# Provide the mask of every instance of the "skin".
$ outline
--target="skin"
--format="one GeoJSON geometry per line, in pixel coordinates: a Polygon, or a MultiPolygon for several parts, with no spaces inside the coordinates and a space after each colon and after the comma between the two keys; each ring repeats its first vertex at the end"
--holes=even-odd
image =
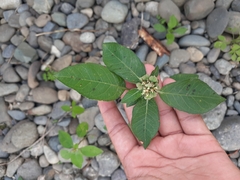
{"type": "MultiPolygon", "coordinates": [[[[152,141],[147,149],[144,149],[134,136],[128,126],[125,122],[116,105],[115,102],[107,102],[99,101],[99,107],[103,117],[111,139],[118,155],[123,165],[126,174],[129,180],[240,180],[240,172],[236,166],[231,162],[228,156],[208,129],[200,115],[194,115],[173,109],[167,105],[158,97],[156,99],[159,108],[160,120],[160,127],[158,133],[152,141]]],[[[125,109],[128,119],[131,119],[132,113],[132,107],[126,108],[125,109]]],[[[168,77],[163,83],[159,82],[161,87],[174,81],[168,77]]],[[[154,68],[152,65],[146,65],[146,70],[149,75],[154,68]]],[[[127,84],[128,87],[134,87],[130,84],[127,84]]]]}

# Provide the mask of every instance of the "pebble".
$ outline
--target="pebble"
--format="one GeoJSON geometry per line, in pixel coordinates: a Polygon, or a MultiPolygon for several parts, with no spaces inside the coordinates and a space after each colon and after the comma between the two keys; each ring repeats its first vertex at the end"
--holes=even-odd
{"type": "Polygon", "coordinates": [[[154,51],[150,51],[152,52],[149,52],[146,58],[146,63],[148,64],[155,65],[155,64],[157,60],[157,56],[158,56],[156,52],[154,51]]]}
{"type": "Polygon", "coordinates": [[[38,56],[37,51],[26,43],[27,42],[22,42],[16,49],[14,53],[14,57],[18,60],[24,63],[27,63],[32,62],[36,60],[37,60],[38,56]]]}
{"type": "Polygon", "coordinates": [[[39,84],[39,83],[36,78],[36,76],[40,68],[41,64],[39,61],[36,61],[32,63],[29,68],[28,75],[28,86],[33,89],[34,88],[38,86],[39,84]]]}
{"type": "Polygon", "coordinates": [[[0,36],[0,42],[3,43],[4,43],[10,40],[11,38],[15,33],[15,29],[11,27],[7,24],[4,24],[0,26],[0,34],[4,34],[4,36],[0,36]]]}
{"type": "Polygon", "coordinates": [[[34,22],[35,24],[35,25],[39,27],[44,27],[50,20],[51,22],[51,16],[47,14],[41,14],[41,15],[37,17],[37,20],[36,18],[34,22]]]}
{"type": "Polygon", "coordinates": [[[96,157],[96,159],[99,165],[99,175],[102,176],[109,176],[119,167],[120,163],[120,162],[116,154],[110,151],[104,151],[104,152],[96,157]]]}
{"type": "Polygon", "coordinates": [[[111,142],[110,138],[108,134],[104,134],[100,136],[99,137],[97,141],[100,146],[108,146],[112,143],[111,142]]]}
{"type": "Polygon", "coordinates": [[[80,9],[83,8],[89,8],[93,6],[95,2],[95,0],[86,0],[88,1],[84,0],[77,0],[76,5],[76,7],[80,9]]]}
{"type": "Polygon", "coordinates": [[[93,10],[91,8],[87,8],[80,11],[80,12],[88,16],[88,18],[92,18],[93,14],[93,10]]]}
{"type": "Polygon", "coordinates": [[[59,152],[59,147],[61,146],[59,141],[58,136],[52,136],[54,137],[50,137],[48,141],[48,144],[51,149],[56,152],[59,152]]]}
{"type": "MultiPolygon", "coordinates": [[[[13,177],[17,170],[22,164],[24,161],[24,159],[20,157],[18,158],[14,161],[8,164],[7,170],[6,171],[6,175],[9,177],[13,177]]],[[[11,155],[10,158],[11,159],[15,158],[16,157],[15,155],[11,155]]]]}
{"type": "Polygon", "coordinates": [[[69,100],[69,92],[65,90],[59,90],[58,93],[58,98],[60,101],[64,101],[69,100]]]}
{"type": "Polygon", "coordinates": [[[231,9],[234,11],[240,12],[240,4],[239,0],[233,0],[232,4],[231,5],[231,9]]]}
{"type": "Polygon", "coordinates": [[[54,22],[60,26],[66,27],[66,17],[67,17],[64,13],[58,12],[54,12],[51,16],[53,22],[54,22]]]}
{"type": "Polygon", "coordinates": [[[118,169],[114,171],[111,177],[111,180],[127,180],[126,174],[125,173],[122,169],[118,168],[118,169]]]}
{"type": "Polygon", "coordinates": [[[123,4],[118,1],[109,1],[104,7],[102,10],[101,15],[102,19],[107,22],[112,23],[122,23],[125,19],[127,15],[128,11],[128,10],[127,6],[123,4]]]}
{"type": "Polygon", "coordinates": [[[16,93],[19,89],[19,87],[15,84],[10,84],[0,83],[0,97],[14,93],[16,93]]]}
{"type": "Polygon", "coordinates": [[[46,158],[45,155],[41,155],[39,158],[39,163],[40,167],[45,168],[43,167],[48,167],[49,165],[49,163],[46,158]]]}
{"type": "Polygon", "coordinates": [[[189,52],[183,49],[176,49],[172,51],[170,55],[169,65],[174,68],[176,68],[181,64],[179,63],[184,63],[188,61],[190,59],[190,55],[189,52]]]}
{"type": "Polygon", "coordinates": [[[228,9],[222,8],[224,7],[220,7],[215,9],[208,15],[206,22],[206,28],[208,35],[212,38],[217,38],[217,36],[222,34],[227,26],[228,24],[229,18],[229,14],[227,10],[228,9]]]}
{"type": "Polygon", "coordinates": [[[37,115],[38,116],[47,114],[51,112],[52,111],[52,107],[47,105],[41,105],[36,107],[35,107],[27,112],[29,113],[27,114],[33,115],[37,115]]]}
{"type": "Polygon", "coordinates": [[[57,101],[58,100],[57,96],[57,92],[53,89],[48,87],[38,87],[32,90],[33,101],[38,103],[47,104],[51,104],[57,101]]]}
{"type": "Polygon", "coordinates": [[[13,27],[14,28],[20,28],[21,27],[19,23],[19,19],[20,15],[15,13],[13,13],[9,18],[8,22],[9,26],[13,27]]]}
{"type": "Polygon", "coordinates": [[[219,57],[220,53],[221,50],[218,48],[214,48],[212,49],[211,49],[207,55],[207,59],[209,63],[214,63],[217,59],[219,57]]]}
{"type": "Polygon", "coordinates": [[[59,162],[58,156],[56,154],[52,149],[45,145],[44,144],[43,151],[45,156],[47,160],[50,164],[55,164],[59,162]]]}
{"type": "Polygon", "coordinates": [[[65,114],[65,110],[64,112],[61,107],[64,105],[68,105],[69,106],[71,105],[70,101],[59,101],[61,102],[56,102],[53,106],[53,108],[51,114],[48,116],[51,117],[53,119],[58,119],[64,115],[65,114]]]}
{"type": "Polygon", "coordinates": [[[80,41],[84,43],[93,43],[95,41],[95,37],[94,33],[90,32],[85,32],[81,34],[80,37],[80,41]]]}
{"type": "Polygon", "coordinates": [[[203,0],[199,1],[193,0],[188,0],[184,5],[184,9],[185,15],[188,20],[196,20],[203,19],[213,10],[214,6],[214,1],[210,0],[203,0]]]}
{"type": "Polygon", "coordinates": [[[210,46],[210,41],[207,39],[201,36],[197,35],[187,35],[181,38],[180,39],[178,43],[180,47],[196,46],[210,46]]]}
{"type": "Polygon", "coordinates": [[[59,71],[69,66],[72,62],[72,55],[68,54],[68,55],[63,56],[55,60],[52,65],[52,69],[55,71],[59,71]]]}
{"type": "Polygon", "coordinates": [[[239,33],[240,29],[240,24],[235,22],[239,22],[240,20],[240,12],[238,12],[230,11],[229,14],[229,19],[228,24],[225,30],[225,32],[232,34],[236,34],[237,35],[239,33]]]}
{"type": "Polygon", "coordinates": [[[95,120],[95,126],[103,133],[108,133],[107,128],[106,130],[106,126],[104,122],[103,118],[101,114],[97,114],[99,115],[96,115],[95,120]]]}
{"type": "Polygon", "coordinates": [[[98,128],[95,127],[87,133],[87,139],[89,144],[94,144],[96,141],[97,143],[97,141],[99,137],[102,133],[101,132],[98,128]]]}
{"type": "Polygon", "coordinates": [[[52,0],[44,0],[46,1],[38,0],[34,0],[32,8],[37,12],[40,14],[47,13],[49,13],[51,9],[54,4],[54,1],[52,0]]]}
{"type": "Polygon", "coordinates": [[[63,2],[60,8],[60,9],[63,13],[68,15],[69,14],[74,10],[74,7],[70,4],[66,2],[63,2]]]}
{"type": "MultiPolygon", "coordinates": [[[[10,156],[9,155],[7,152],[3,151],[0,149],[0,158],[2,159],[6,159],[10,156]]],[[[2,142],[4,137],[1,135],[0,138],[0,145],[2,142]]]]}
{"type": "Polygon", "coordinates": [[[14,83],[15,81],[15,83],[20,81],[21,80],[19,76],[17,74],[13,67],[8,67],[4,72],[2,77],[4,82],[10,83],[14,83]]]}
{"type": "Polygon", "coordinates": [[[17,175],[22,177],[23,179],[30,180],[34,180],[38,179],[38,178],[42,173],[42,169],[39,165],[37,161],[35,159],[31,159],[27,161],[26,161],[19,167],[17,171],[17,175]]]}
{"type": "Polygon", "coordinates": [[[216,7],[225,7],[223,8],[229,9],[230,6],[233,0],[217,0],[216,3],[216,7]]]}
{"type": "Polygon", "coordinates": [[[94,120],[96,116],[99,112],[99,108],[97,107],[90,107],[92,108],[85,109],[85,110],[82,114],[78,115],[77,116],[77,117],[79,121],[79,123],[86,122],[88,123],[88,131],[90,131],[94,126],[94,120]]]}
{"type": "Polygon", "coordinates": [[[72,89],[71,89],[69,94],[71,99],[76,102],[79,102],[81,98],[81,94],[79,94],[76,90],[72,89]]]}
{"type": "Polygon", "coordinates": [[[179,8],[174,2],[167,0],[163,0],[159,2],[158,8],[158,12],[161,17],[162,18],[166,20],[168,22],[170,18],[171,15],[174,15],[178,21],[178,23],[181,19],[181,13],[179,8]]]}
{"type": "Polygon", "coordinates": [[[23,102],[28,94],[30,89],[29,89],[28,85],[24,84],[22,85],[21,85],[19,90],[16,95],[16,101],[21,102],[23,102]]]}
{"type": "Polygon", "coordinates": [[[147,2],[145,5],[145,12],[147,12],[151,14],[151,16],[155,16],[154,17],[158,15],[158,9],[159,3],[158,2],[150,1],[151,2],[147,2]]]}
{"type": "Polygon", "coordinates": [[[215,137],[218,141],[222,148],[227,151],[234,151],[239,149],[240,147],[240,141],[238,137],[239,137],[240,127],[240,117],[238,116],[225,117],[219,128],[212,132],[215,137]]]}
{"type": "Polygon", "coordinates": [[[224,118],[227,108],[225,101],[224,103],[222,103],[215,108],[208,112],[202,115],[203,119],[207,126],[209,130],[214,130],[218,128],[221,124],[224,118]]]}
{"type": "Polygon", "coordinates": [[[149,50],[149,46],[148,46],[144,44],[145,45],[141,45],[136,51],[136,54],[139,59],[143,62],[146,60],[146,56],[147,56],[149,50]]]}
{"type": "Polygon", "coordinates": [[[197,72],[200,72],[201,74],[201,72],[209,76],[211,75],[211,70],[210,72],[209,66],[206,65],[202,62],[198,62],[196,66],[197,72]]]}
{"type": "Polygon", "coordinates": [[[202,60],[203,56],[203,53],[196,48],[194,47],[188,47],[186,50],[188,51],[190,56],[190,60],[194,62],[198,62],[202,60]]]}
{"type": "Polygon", "coordinates": [[[80,29],[86,25],[89,21],[87,16],[81,13],[76,13],[68,15],[66,20],[67,24],[67,28],[70,29],[80,29]]]}
{"type": "Polygon", "coordinates": [[[160,68],[158,69],[162,69],[164,65],[168,63],[170,58],[169,57],[169,56],[164,54],[161,58],[160,56],[157,58],[156,65],[157,66],[160,68]]]}
{"type": "Polygon", "coordinates": [[[26,20],[28,17],[31,17],[31,13],[27,11],[25,11],[21,13],[19,17],[19,25],[22,27],[27,25],[26,20]]]}
{"type": "Polygon", "coordinates": [[[2,0],[0,4],[0,8],[4,10],[13,9],[17,9],[21,4],[21,0],[2,0]]]}
{"type": "Polygon", "coordinates": [[[9,110],[7,111],[8,113],[13,119],[21,121],[19,120],[22,120],[26,118],[26,117],[25,113],[21,111],[17,110],[9,110]]]}
{"type": "Polygon", "coordinates": [[[46,125],[46,124],[48,120],[49,119],[45,116],[37,116],[35,117],[34,118],[34,123],[38,125],[46,125]]]}
{"type": "Polygon", "coordinates": [[[220,74],[226,75],[230,73],[229,72],[232,70],[233,67],[231,63],[230,62],[223,59],[218,59],[214,64],[220,74]]]}
{"type": "Polygon", "coordinates": [[[184,4],[187,0],[171,0],[179,7],[183,6],[184,4]]]}
{"type": "Polygon", "coordinates": [[[195,67],[184,63],[181,63],[179,67],[180,72],[184,74],[195,74],[197,72],[195,67]]]}
{"type": "Polygon", "coordinates": [[[11,58],[12,57],[15,50],[15,46],[14,46],[11,44],[9,45],[5,48],[4,49],[2,53],[2,57],[5,58],[11,58]]]}

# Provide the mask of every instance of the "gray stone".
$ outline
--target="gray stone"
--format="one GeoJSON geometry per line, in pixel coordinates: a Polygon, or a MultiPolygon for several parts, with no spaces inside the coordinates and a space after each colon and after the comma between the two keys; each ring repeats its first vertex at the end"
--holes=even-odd
{"type": "Polygon", "coordinates": [[[46,124],[48,120],[49,119],[45,116],[37,116],[35,117],[34,118],[34,123],[38,125],[46,125],[46,124]]]}
{"type": "Polygon", "coordinates": [[[125,19],[127,15],[128,11],[128,10],[127,6],[123,4],[118,1],[109,1],[104,7],[101,13],[101,18],[107,22],[112,23],[122,23],[125,19]]]}
{"type": "Polygon", "coordinates": [[[229,18],[229,14],[227,10],[228,9],[222,8],[224,7],[220,7],[215,9],[209,14],[208,18],[207,16],[206,26],[207,32],[210,37],[213,38],[217,38],[217,36],[222,34],[227,26],[228,24],[229,18]]]}
{"type": "Polygon", "coordinates": [[[179,63],[184,63],[188,61],[190,58],[190,53],[189,55],[188,51],[181,49],[176,49],[172,51],[170,57],[169,65],[174,68],[176,68],[181,64],[179,63]]]}
{"type": "MultiPolygon", "coordinates": [[[[21,35],[14,35],[11,39],[11,43],[16,46],[17,46],[23,41],[24,41],[25,38],[21,35]]],[[[15,48],[14,49],[15,51],[15,48]]]]}
{"type": "Polygon", "coordinates": [[[4,34],[4,37],[3,35],[1,36],[0,37],[0,42],[3,43],[9,41],[11,38],[15,33],[15,29],[11,27],[7,24],[4,24],[0,26],[0,34],[4,34]]]}
{"type": "Polygon", "coordinates": [[[233,0],[217,0],[216,3],[216,7],[225,7],[223,8],[229,9],[230,6],[233,0]]]}
{"type": "Polygon", "coordinates": [[[214,64],[217,69],[218,70],[220,74],[226,75],[229,74],[229,73],[232,69],[233,67],[231,63],[230,62],[223,59],[218,59],[214,64]]]}
{"type": "Polygon", "coordinates": [[[210,41],[207,39],[201,36],[197,35],[187,35],[181,38],[180,39],[178,43],[180,47],[196,46],[210,46],[210,41]]]}
{"type": "Polygon", "coordinates": [[[21,85],[19,90],[16,95],[16,101],[21,102],[23,102],[27,96],[29,92],[30,89],[27,84],[22,84],[24,85],[21,85]]]}
{"type": "Polygon", "coordinates": [[[29,10],[29,6],[26,4],[22,4],[17,8],[17,12],[20,13],[25,12],[23,11],[28,11],[29,10]]]}
{"type": "Polygon", "coordinates": [[[53,119],[58,119],[64,115],[65,114],[65,110],[64,112],[61,107],[64,105],[68,105],[69,106],[71,105],[70,101],[60,101],[62,102],[58,102],[53,105],[53,109],[50,115],[48,116],[51,117],[53,119]]]}
{"type": "Polygon", "coordinates": [[[41,49],[45,51],[46,52],[50,52],[51,50],[51,48],[53,44],[53,42],[51,38],[46,36],[41,36],[39,37],[38,37],[37,41],[41,49]]]}
{"type": "MultiPolygon", "coordinates": [[[[0,158],[6,159],[10,156],[9,155],[7,152],[3,151],[0,149],[0,158]]],[[[4,137],[1,135],[0,138],[0,145],[2,142],[4,137]]],[[[0,177],[1,177],[1,176],[0,175],[0,177]]]]}
{"type": "Polygon", "coordinates": [[[240,147],[240,141],[239,137],[240,129],[240,117],[238,116],[229,116],[231,117],[226,117],[222,122],[222,123],[219,128],[212,132],[215,137],[218,141],[223,149],[226,151],[234,151],[239,149],[240,147]]]}
{"type": "Polygon", "coordinates": [[[54,1],[52,0],[43,0],[45,1],[39,0],[34,0],[32,8],[37,12],[40,14],[47,13],[49,13],[51,9],[54,4],[54,1]]]}
{"type": "Polygon", "coordinates": [[[86,25],[89,21],[87,16],[81,13],[74,13],[69,15],[68,15],[66,20],[67,22],[67,28],[70,29],[80,29],[86,25]]]}
{"type": "Polygon", "coordinates": [[[188,47],[187,50],[188,51],[190,56],[190,60],[194,62],[198,62],[202,60],[204,56],[202,52],[196,48],[194,47],[188,47]]]}
{"type": "Polygon", "coordinates": [[[15,13],[14,13],[9,17],[8,22],[9,26],[13,27],[14,28],[20,28],[21,27],[19,23],[19,19],[20,15],[15,13]]]}
{"type": "Polygon", "coordinates": [[[232,5],[231,3],[231,7],[233,11],[237,11],[240,12],[240,1],[238,0],[233,0],[232,5]]]}
{"type": "Polygon", "coordinates": [[[71,89],[59,81],[57,80],[55,80],[55,87],[56,85],[57,89],[62,90],[69,90],[71,89]]]}
{"type": "Polygon", "coordinates": [[[28,17],[31,17],[31,13],[27,11],[25,11],[21,13],[19,17],[19,25],[22,27],[27,25],[26,20],[28,17]]]}
{"type": "Polygon", "coordinates": [[[83,32],[80,36],[80,41],[82,41],[84,43],[93,43],[95,41],[95,37],[94,33],[90,32],[83,32]]]}
{"type": "Polygon", "coordinates": [[[209,130],[214,130],[218,128],[221,124],[224,118],[227,108],[226,103],[221,103],[221,104],[217,106],[217,107],[206,113],[202,115],[203,119],[207,126],[209,130]]]}
{"type": "Polygon", "coordinates": [[[237,101],[235,101],[233,105],[234,105],[234,107],[237,111],[239,114],[240,110],[240,103],[237,101]]]}
{"type": "Polygon", "coordinates": [[[214,63],[218,58],[220,53],[220,49],[218,48],[214,48],[210,50],[207,56],[207,59],[209,63],[214,63]]]}
{"type": "Polygon", "coordinates": [[[0,4],[0,8],[5,10],[10,9],[16,9],[20,6],[21,2],[21,0],[2,0],[0,4]]]}
{"type": "Polygon", "coordinates": [[[102,176],[111,176],[112,173],[119,167],[120,163],[120,162],[116,154],[110,151],[107,150],[105,151],[101,154],[96,157],[96,159],[99,165],[99,175],[102,176]]]}
{"type": "Polygon", "coordinates": [[[144,44],[142,45],[136,50],[136,54],[139,59],[143,62],[146,60],[146,57],[148,53],[149,47],[149,46],[144,44]]]}
{"type": "Polygon", "coordinates": [[[40,14],[42,15],[38,16],[38,18],[34,21],[35,25],[39,27],[43,27],[51,20],[51,16],[47,14],[40,14]]]}
{"type": "Polygon", "coordinates": [[[5,58],[11,58],[12,57],[15,50],[15,46],[14,46],[11,44],[9,45],[5,48],[4,49],[2,53],[2,57],[5,58]]]}
{"type": "Polygon", "coordinates": [[[28,80],[27,78],[28,82],[28,86],[33,89],[34,88],[38,86],[39,84],[39,83],[36,78],[36,77],[41,65],[41,62],[40,61],[37,61],[33,62],[30,66],[28,73],[28,80]]]}
{"type": "MultiPolygon", "coordinates": [[[[59,136],[52,136],[54,137],[50,137],[48,141],[48,144],[51,149],[56,152],[59,152],[60,143],[58,137],[59,136]]],[[[75,128],[76,130],[76,127],[75,128]]]]}
{"type": "Polygon", "coordinates": [[[98,141],[97,141],[100,146],[108,146],[112,143],[111,142],[110,138],[108,134],[105,134],[101,135],[98,139],[98,141]]]}
{"type": "Polygon", "coordinates": [[[168,0],[163,0],[159,2],[158,9],[159,15],[168,22],[170,18],[171,15],[174,15],[178,21],[178,23],[181,19],[181,15],[180,10],[177,5],[173,2],[168,0]]]}
{"type": "Polygon", "coordinates": [[[12,124],[11,123],[11,119],[7,113],[7,107],[2,97],[0,97],[0,123],[6,123],[8,125],[12,124]]]}
{"type": "Polygon", "coordinates": [[[32,90],[33,100],[35,102],[45,104],[51,104],[57,101],[58,100],[57,93],[54,89],[47,87],[38,87],[32,90]]]}
{"type": "Polygon", "coordinates": [[[72,55],[68,54],[68,55],[63,56],[57,59],[52,63],[52,67],[54,71],[59,71],[69,66],[70,66],[70,65],[72,62],[72,55]]]}
{"type": "Polygon", "coordinates": [[[85,109],[92,107],[97,105],[98,102],[96,100],[92,100],[84,97],[81,101],[82,104],[85,109]]]}
{"type": "Polygon", "coordinates": [[[54,12],[51,16],[52,17],[52,21],[59,25],[59,26],[63,26],[66,27],[66,15],[63,13],[58,12],[54,12]]]}
{"type": "Polygon", "coordinates": [[[30,46],[25,42],[22,42],[16,49],[14,53],[14,57],[18,60],[24,63],[28,63],[36,60],[38,57],[37,51],[30,46]]]}
{"type": "Polygon", "coordinates": [[[89,8],[93,6],[95,2],[95,0],[86,0],[88,1],[84,0],[77,0],[76,5],[76,7],[80,9],[85,8],[89,8]]]}
{"type": "Polygon", "coordinates": [[[37,39],[38,41],[38,37],[37,37],[35,32],[31,31],[28,36],[27,39],[26,39],[30,46],[32,46],[34,48],[38,48],[39,47],[38,43],[37,39]]]}
{"type": "Polygon", "coordinates": [[[168,63],[170,58],[169,57],[169,56],[164,54],[161,58],[160,56],[157,58],[156,65],[157,66],[159,67],[159,69],[163,68],[164,65],[168,63]]]}
{"type": "Polygon", "coordinates": [[[154,17],[158,15],[158,7],[159,3],[154,1],[150,1],[149,3],[148,1],[145,5],[145,12],[148,12],[150,15],[154,17]]]}
{"type": "Polygon", "coordinates": [[[36,116],[45,115],[51,112],[52,111],[52,107],[47,105],[41,105],[39,106],[38,106],[28,111],[28,114],[33,115],[38,115],[36,116]]]}
{"type": "Polygon", "coordinates": [[[115,170],[111,176],[111,180],[127,180],[126,174],[125,174],[124,170],[120,169],[116,169],[118,170],[115,170]]]}
{"type": "Polygon", "coordinates": [[[8,22],[10,16],[14,13],[16,12],[13,10],[6,10],[8,11],[4,11],[3,14],[4,19],[8,22]]]}
{"type": "Polygon", "coordinates": [[[10,84],[0,83],[0,97],[14,93],[18,91],[19,89],[19,87],[15,84],[10,84]]]}
{"type": "Polygon", "coordinates": [[[66,2],[62,3],[62,4],[60,8],[61,11],[66,14],[70,14],[74,9],[74,7],[70,4],[66,2]]]}
{"type": "Polygon", "coordinates": [[[55,164],[59,162],[59,160],[57,154],[49,147],[45,145],[44,145],[43,149],[45,157],[46,157],[47,161],[51,164],[55,164]]]}
{"type": "Polygon", "coordinates": [[[97,107],[90,107],[92,108],[85,109],[85,110],[82,114],[78,115],[77,116],[77,117],[79,121],[79,123],[86,122],[88,123],[88,130],[90,131],[94,126],[94,120],[96,116],[99,112],[99,108],[97,107]]]}
{"type": "Polygon", "coordinates": [[[183,6],[187,0],[171,0],[179,7],[183,6]]]}
{"type": "Polygon", "coordinates": [[[94,127],[92,130],[87,133],[87,139],[89,144],[95,144],[93,143],[97,142],[98,139],[101,134],[102,134],[100,130],[94,127]]]}
{"type": "Polygon", "coordinates": [[[31,159],[31,160],[26,161],[19,167],[17,171],[17,175],[22,177],[23,179],[30,180],[34,180],[38,179],[38,178],[42,173],[42,169],[39,165],[35,159],[31,159]]]}
{"type": "Polygon", "coordinates": [[[208,84],[216,93],[220,95],[222,92],[223,88],[221,84],[219,82],[215,81],[210,77],[205,74],[201,73],[198,73],[199,77],[199,79],[208,84]]]}
{"type": "Polygon", "coordinates": [[[6,69],[3,74],[3,81],[9,83],[19,82],[21,80],[13,68],[14,67],[10,67],[6,69]]]}
{"type": "Polygon", "coordinates": [[[26,117],[25,113],[21,111],[17,110],[8,110],[8,113],[13,119],[21,121],[19,120],[22,120],[26,118],[26,117]]]}
{"type": "Polygon", "coordinates": [[[42,28],[43,32],[50,32],[56,30],[57,30],[58,26],[54,23],[50,21],[48,22],[47,23],[43,28],[43,30],[42,28]]]}
{"type": "Polygon", "coordinates": [[[107,130],[107,129],[102,116],[100,112],[95,118],[95,125],[100,131],[104,133],[108,133],[107,130]]]}
{"type": "Polygon", "coordinates": [[[198,20],[203,19],[213,10],[214,6],[214,1],[212,0],[203,0],[199,1],[195,0],[188,0],[184,5],[184,9],[185,15],[188,20],[198,20]]]}
{"type": "MultiPolygon", "coordinates": [[[[8,164],[6,174],[8,177],[13,177],[17,170],[22,164],[24,161],[24,159],[20,157],[18,158],[12,162],[8,164]]],[[[16,157],[15,155],[11,155],[10,158],[11,159],[15,158],[16,157]]]]}
{"type": "Polygon", "coordinates": [[[39,163],[40,167],[48,167],[49,165],[49,163],[44,155],[41,155],[39,158],[39,163]]]}
{"type": "Polygon", "coordinates": [[[189,65],[190,64],[181,63],[179,67],[179,71],[184,74],[195,74],[196,73],[196,69],[195,66],[189,65]]]}
{"type": "Polygon", "coordinates": [[[225,30],[225,32],[227,32],[231,34],[235,34],[238,35],[240,31],[240,12],[238,12],[230,11],[229,14],[229,19],[228,24],[225,30]]]}

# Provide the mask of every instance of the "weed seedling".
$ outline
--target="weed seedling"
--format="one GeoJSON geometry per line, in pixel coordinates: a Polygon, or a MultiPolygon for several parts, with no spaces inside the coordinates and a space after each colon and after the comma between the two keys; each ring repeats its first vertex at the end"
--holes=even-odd
{"type": "Polygon", "coordinates": [[[178,22],[178,21],[174,15],[171,15],[169,20],[166,24],[166,20],[162,18],[159,16],[157,17],[160,23],[154,24],[153,28],[158,32],[166,32],[166,37],[168,46],[174,42],[175,38],[174,34],[176,34],[183,35],[187,30],[187,28],[183,27],[178,27],[181,25],[178,22]]]}
{"type": "MultiPolygon", "coordinates": [[[[155,101],[155,97],[159,96],[168,105],[179,110],[194,114],[202,114],[207,112],[214,108],[225,100],[225,99],[217,94],[205,83],[198,79],[198,75],[184,74],[173,75],[172,77],[176,82],[167,85],[161,88],[159,85],[159,80],[158,76],[159,72],[158,65],[151,74],[146,74],[145,66],[133,52],[127,48],[116,43],[105,43],[103,46],[103,60],[106,66],[106,67],[99,64],[88,63],[84,64],[84,63],[68,67],[60,71],[53,74],[53,76],[64,84],[90,99],[109,101],[117,100],[126,90],[127,92],[121,101],[128,106],[133,106],[132,118],[130,126],[131,129],[136,138],[143,143],[144,148],[147,148],[152,138],[155,136],[159,129],[159,112],[158,107],[155,101]],[[135,84],[137,88],[130,89],[126,88],[125,81],[135,84]]],[[[71,140],[68,138],[67,148],[74,148],[74,152],[80,152],[75,150],[71,140]]],[[[65,157],[70,158],[69,153],[65,151],[65,157]]],[[[170,24],[171,28],[175,26],[170,24]]]]}
{"type": "Polygon", "coordinates": [[[76,118],[76,116],[84,112],[84,108],[81,107],[75,104],[77,103],[74,101],[72,101],[71,106],[65,105],[64,105],[61,107],[63,111],[68,112],[70,113],[73,118],[76,118]]]}
{"type": "MultiPolygon", "coordinates": [[[[61,130],[59,131],[59,135],[58,137],[61,144],[65,149],[60,150],[60,155],[65,159],[70,159],[71,161],[76,167],[81,168],[84,160],[84,156],[87,157],[94,157],[102,153],[103,151],[95,146],[91,145],[88,145],[84,147],[78,148],[79,144],[77,143],[75,144],[74,145],[71,137],[67,132],[61,130]]],[[[86,136],[88,129],[88,124],[85,122],[83,122],[79,124],[76,130],[77,135],[82,138],[82,137],[86,136]]]]}

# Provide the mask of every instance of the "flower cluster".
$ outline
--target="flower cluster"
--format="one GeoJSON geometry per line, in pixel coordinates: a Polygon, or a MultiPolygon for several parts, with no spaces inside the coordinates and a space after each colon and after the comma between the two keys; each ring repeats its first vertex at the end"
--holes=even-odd
{"type": "Polygon", "coordinates": [[[139,90],[142,90],[142,94],[144,97],[144,99],[149,100],[155,97],[156,97],[160,90],[159,82],[158,81],[157,77],[148,75],[143,75],[145,76],[141,77],[141,82],[137,83],[136,85],[139,90]]]}

